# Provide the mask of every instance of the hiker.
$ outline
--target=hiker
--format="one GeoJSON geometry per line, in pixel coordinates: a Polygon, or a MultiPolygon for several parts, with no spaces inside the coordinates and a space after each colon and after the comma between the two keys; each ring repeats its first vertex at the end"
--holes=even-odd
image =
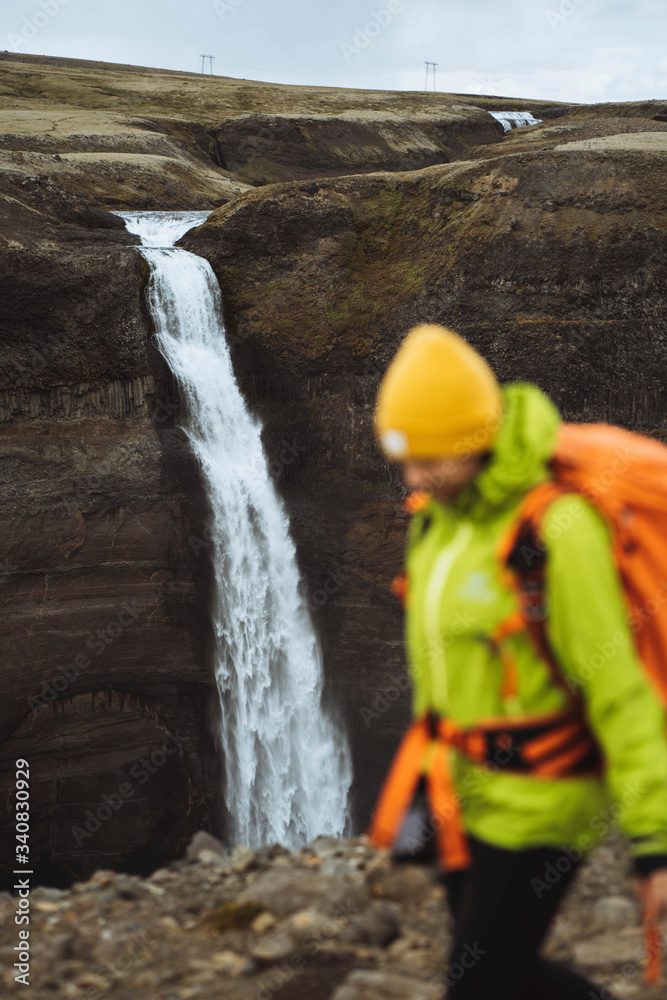
{"type": "MultiPolygon", "coordinates": [[[[651,982],[659,976],[656,920],[667,915],[667,744],[664,706],[639,657],[612,549],[609,525],[590,497],[570,489],[555,493],[551,458],[565,426],[555,406],[537,386],[523,381],[500,386],[488,364],[463,338],[439,325],[416,326],[402,342],[381,383],[375,409],[375,430],[385,455],[401,465],[411,513],[404,570],[396,582],[405,604],[405,638],[413,691],[413,723],[396,754],[369,827],[371,841],[400,855],[410,828],[414,857],[429,842],[436,845],[455,927],[446,980],[449,1000],[507,999],[594,1000],[600,993],[579,975],[537,955],[556,911],[584,856],[616,823],[630,842],[636,885],[647,921],[651,982]],[[546,497],[539,536],[518,517],[538,493],[546,497]],[[419,838],[414,839],[414,821],[426,807],[419,838]]],[[[599,493],[604,499],[632,459],[620,457],[599,493]]],[[[667,584],[654,612],[665,624],[667,584]]]]}

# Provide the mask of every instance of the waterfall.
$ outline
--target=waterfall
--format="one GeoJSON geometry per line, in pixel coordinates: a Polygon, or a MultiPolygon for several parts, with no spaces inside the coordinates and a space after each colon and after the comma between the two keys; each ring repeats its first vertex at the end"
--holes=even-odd
{"type": "Polygon", "coordinates": [[[235,379],[226,342],[218,283],[207,260],[172,246],[190,228],[204,221],[209,212],[119,212],[129,231],[142,237],[142,253],[149,265],[148,304],[156,330],[155,342],[178,382],[186,410],[181,427],[188,438],[207,485],[212,514],[210,534],[216,588],[212,611],[215,640],[215,673],[221,706],[220,741],[224,762],[224,798],[230,818],[229,842],[255,847],[276,841],[294,849],[321,834],[340,835],[349,830],[348,795],[353,773],[347,738],[339,723],[322,708],[323,672],[321,647],[304,600],[287,515],[269,475],[261,443],[261,425],[249,414],[235,379]]]}
{"type": "Polygon", "coordinates": [[[541,123],[542,120],[535,119],[529,111],[502,111],[500,112],[489,112],[496,120],[500,121],[506,133],[512,129],[541,123]]]}

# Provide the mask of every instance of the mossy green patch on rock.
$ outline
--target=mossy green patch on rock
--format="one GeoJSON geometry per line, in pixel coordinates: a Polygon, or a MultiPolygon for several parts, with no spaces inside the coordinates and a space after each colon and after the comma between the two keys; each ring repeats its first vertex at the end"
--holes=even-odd
{"type": "Polygon", "coordinates": [[[267,908],[247,899],[246,901],[234,901],[208,911],[204,915],[204,922],[216,931],[222,933],[235,930],[243,930],[248,929],[257,915],[267,908]]]}
{"type": "Polygon", "coordinates": [[[150,268],[148,263],[141,254],[137,253],[136,258],[136,266],[140,276],[140,287],[142,291],[148,285],[150,274],[150,268]]]}

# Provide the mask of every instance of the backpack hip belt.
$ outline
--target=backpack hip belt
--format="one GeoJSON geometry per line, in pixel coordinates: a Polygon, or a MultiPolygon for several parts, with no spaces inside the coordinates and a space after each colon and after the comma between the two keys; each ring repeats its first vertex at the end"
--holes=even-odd
{"type": "Polygon", "coordinates": [[[391,848],[395,842],[420,780],[424,776],[433,828],[429,835],[435,835],[439,860],[446,871],[467,867],[471,861],[460,805],[451,774],[448,750],[453,748],[477,764],[498,770],[547,779],[599,776],[605,768],[602,755],[580,713],[569,707],[561,711],[542,716],[503,717],[463,728],[452,720],[429,713],[414,721],[399,746],[379,797],[368,831],[369,838],[376,847],[391,848]]]}

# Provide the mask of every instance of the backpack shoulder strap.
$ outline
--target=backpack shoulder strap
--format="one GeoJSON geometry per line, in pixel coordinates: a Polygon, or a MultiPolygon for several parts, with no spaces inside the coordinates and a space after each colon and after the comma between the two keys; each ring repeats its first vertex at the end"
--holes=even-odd
{"type": "Polygon", "coordinates": [[[573,488],[555,480],[547,480],[528,492],[519,506],[518,513],[509,530],[501,537],[496,553],[502,568],[504,581],[517,593],[525,628],[538,654],[548,666],[554,681],[578,710],[583,710],[583,701],[579,692],[571,687],[552,647],[546,631],[546,605],[545,582],[546,550],[540,531],[543,516],[551,503],[566,493],[573,492],[573,488]]]}

